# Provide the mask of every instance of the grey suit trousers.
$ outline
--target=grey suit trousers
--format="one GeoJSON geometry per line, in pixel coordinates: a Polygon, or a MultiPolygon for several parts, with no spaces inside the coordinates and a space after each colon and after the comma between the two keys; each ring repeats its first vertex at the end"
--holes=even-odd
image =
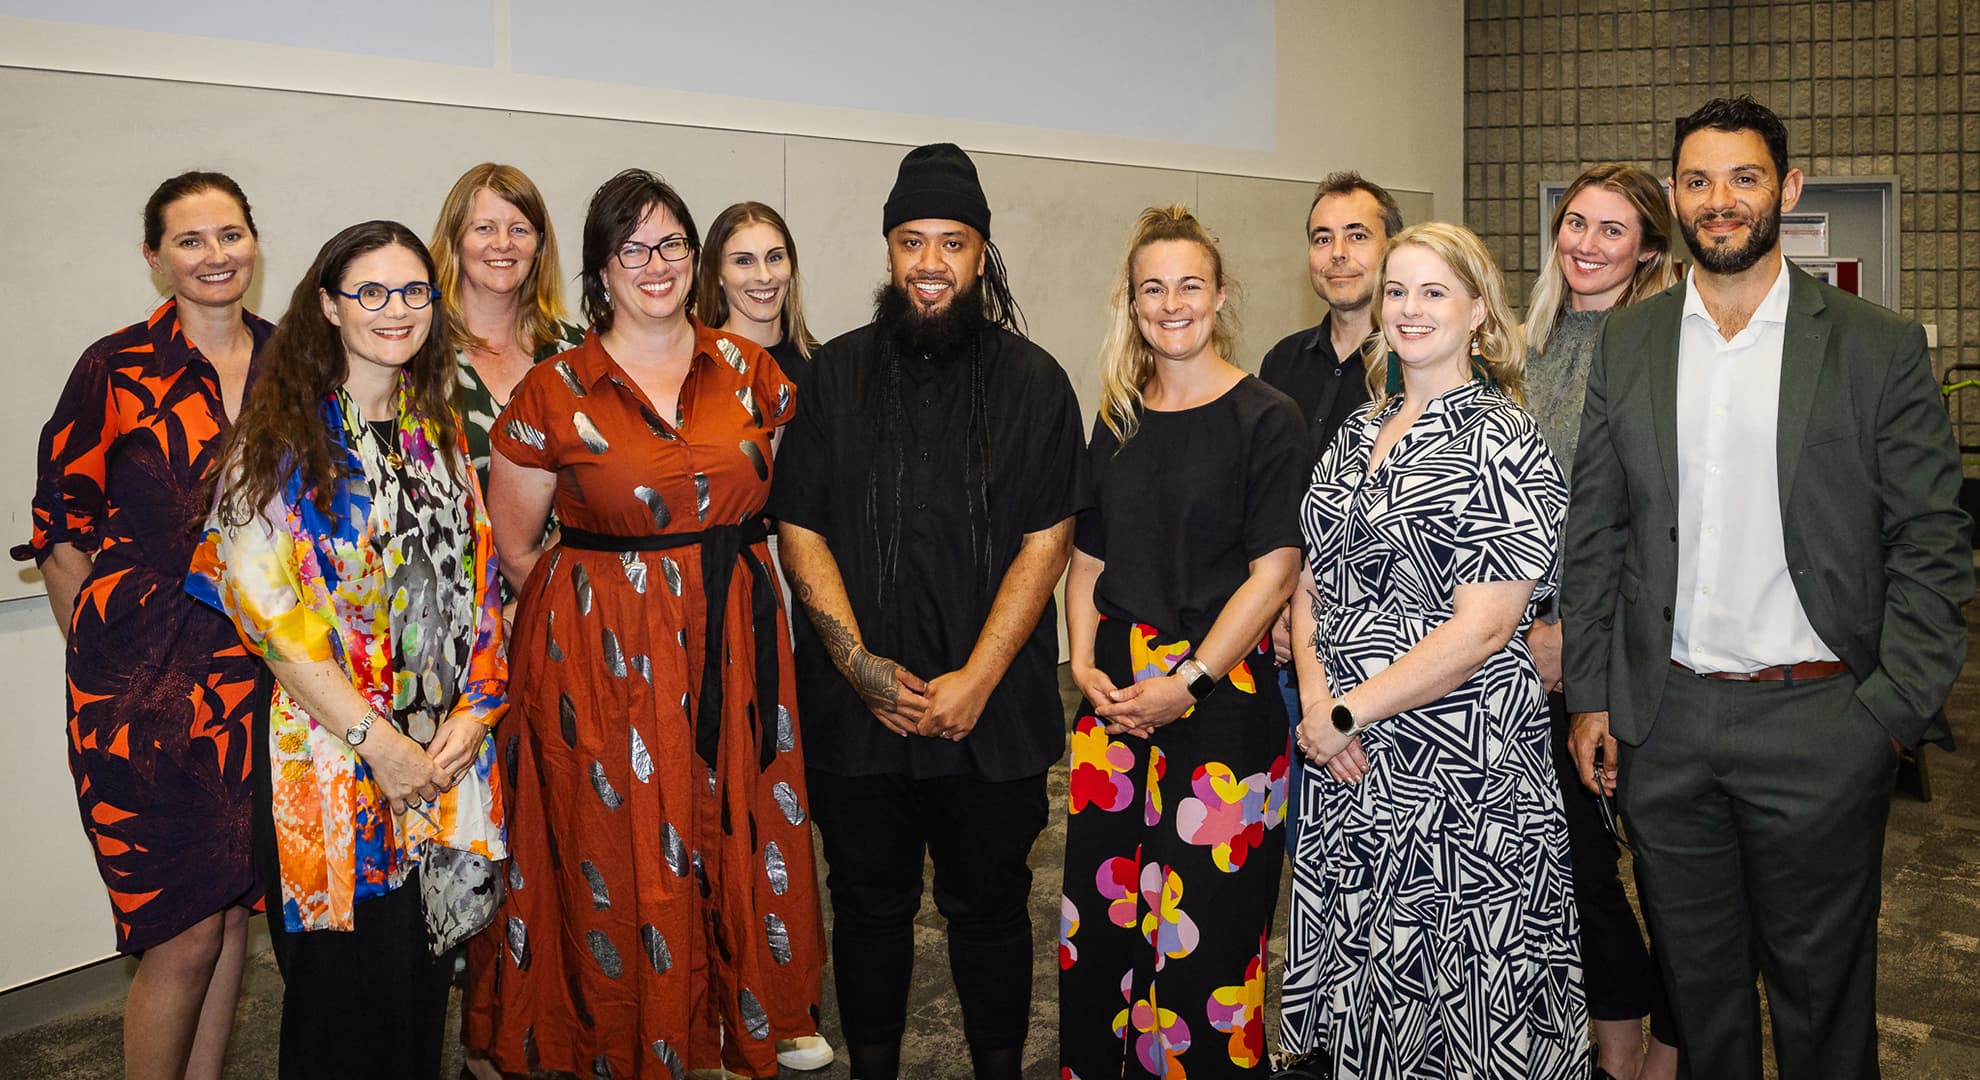
{"type": "Polygon", "coordinates": [[[1617,800],[1634,850],[1686,1070],[1698,1080],[1757,1080],[1762,1076],[1757,974],[1765,977],[1780,1080],[1854,1080],[1878,1077],[1875,1017],[1875,972],[1882,852],[1897,753],[1888,736],[1854,700],[1855,679],[1848,675],[1794,683],[1709,680],[1672,666],[1656,723],[1641,746],[1620,745],[1617,800]]]}

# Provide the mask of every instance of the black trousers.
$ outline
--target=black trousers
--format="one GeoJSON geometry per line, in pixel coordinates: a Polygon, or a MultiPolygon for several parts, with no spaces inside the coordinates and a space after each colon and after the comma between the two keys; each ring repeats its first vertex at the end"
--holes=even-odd
{"type": "Polygon", "coordinates": [[[1046,775],[1001,783],[958,777],[913,780],[893,775],[844,776],[812,770],[807,775],[812,811],[822,836],[832,914],[833,969],[843,1030],[849,1045],[896,1044],[904,1033],[914,949],[914,921],[921,902],[924,853],[934,864],[933,896],[947,923],[948,952],[968,1043],[976,1053],[1021,1048],[1028,1032],[1032,974],[1032,930],[1028,902],[1032,879],[1027,855],[1047,820],[1046,775]]]}
{"type": "Polygon", "coordinates": [[[1618,804],[1627,822],[1686,1071],[1701,1080],[1757,1080],[1762,1074],[1757,974],[1765,977],[1780,1080],[1857,1080],[1878,1077],[1875,980],[1881,863],[1896,757],[1890,738],[1854,698],[1855,681],[1847,676],[1794,683],[1707,680],[1671,667],[1657,723],[1642,745],[1620,747],[1618,804]]]}
{"type": "Polygon", "coordinates": [[[353,913],[354,930],[292,933],[285,929],[268,768],[268,712],[271,683],[265,671],[256,692],[252,773],[252,850],[256,871],[266,889],[271,947],[285,983],[278,1058],[280,1080],[439,1080],[454,953],[435,958],[427,945],[417,869],[396,891],[359,902],[353,913]]]}
{"type": "Polygon", "coordinates": [[[1590,1018],[1600,1021],[1636,1020],[1649,1015],[1652,1034],[1662,1042],[1675,1046],[1677,1039],[1656,961],[1654,934],[1648,950],[1619,873],[1620,848],[1602,820],[1598,797],[1582,784],[1567,746],[1568,720],[1564,695],[1554,691],[1547,696],[1551,713],[1554,758],[1568,830],[1575,899],[1580,922],[1584,979],[1590,1018]]]}

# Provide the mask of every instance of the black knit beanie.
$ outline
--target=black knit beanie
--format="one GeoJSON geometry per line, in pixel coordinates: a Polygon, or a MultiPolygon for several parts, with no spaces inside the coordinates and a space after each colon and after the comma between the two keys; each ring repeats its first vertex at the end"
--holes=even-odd
{"type": "Polygon", "coordinates": [[[883,236],[903,222],[924,219],[957,220],[975,228],[985,240],[989,240],[991,213],[970,157],[952,142],[917,146],[902,159],[895,184],[885,204],[883,215],[883,236]]]}

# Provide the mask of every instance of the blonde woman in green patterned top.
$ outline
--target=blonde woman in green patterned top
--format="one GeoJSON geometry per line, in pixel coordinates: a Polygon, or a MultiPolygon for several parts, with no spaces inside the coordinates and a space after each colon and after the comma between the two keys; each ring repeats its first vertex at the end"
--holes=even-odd
{"type": "Polygon", "coordinates": [[[437,265],[439,295],[447,314],[459,369],[462,416],[474,464],[485,490],[489,463],[488,431],[515,387],[535,362],[582,343],[583,329],[566,321],[555,238],[542,196],[528,176],[512,166],[483,162],[464,173],[447,194],[429,244],[437,265]]]}
{"type": "MultiPolygon", "coordinates": [[[[1526,368],[1527,407],[1570,485],[1590,361],[1608,312],[1660,292],[1679,280],[1672,259],[1673,221],[1662,186],[1650,173],[1634,166],[1610,163],[1590,167],[1567,188],[1553,215],[1550,254],[1535,285],[1525,329],[1529,352],[1526,368]]],[[[1561,627],[1551,611],[1534,621],[1527,637],[1552,709],[1555,762],[1567,821],[1576,903],[1580,918],[1587,999],[1596,1041],[1595,1079],[1672,1080],[1678,1069],[1675,1036],[1657,969],[1646,949],[1618,872],[1619,849],[1607,830],[1598,797],[1581,786],[1565,747],[1567,712],[1561,691],[1561,627]],[[1642,1030],[1646,1014],[1651,1022],[1647,1045],[1642,1030]]]]}

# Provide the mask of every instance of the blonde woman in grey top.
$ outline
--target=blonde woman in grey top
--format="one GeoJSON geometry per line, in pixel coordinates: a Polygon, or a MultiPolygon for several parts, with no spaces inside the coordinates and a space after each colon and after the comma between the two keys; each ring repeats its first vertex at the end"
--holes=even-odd
{"type": "MultiPolygon", "coordinates": [[[[1640,167],[1612,163],[1590,167],[1567,188],[1552,218],[1552,250],[1533,292],[1527,321],[1527,407],[1570,485],[1589,368],[1603,324],[1611,310],[1662,291],[1679,280],[1672,261],[1673,224],[1663,187],[1640,167]]],[[[1528,638],[1552,709],[1555,760],[1567,821],[1581,931],[1588,1006],[1596,1036],[1595,1080],[1670,1080],[1676,1076],[1678,1061],[1666,998],[1618,874],[1619,848],[1607,828],[1598,796],[1581,786],[1564,744],[1568,718],[1561,690],[1561,626],[1551,611],[1533,622],[1528,638]],[[1645,1015],[1651,1020],[1647,1045],[1642,1028],[1645,1015]]]]}

